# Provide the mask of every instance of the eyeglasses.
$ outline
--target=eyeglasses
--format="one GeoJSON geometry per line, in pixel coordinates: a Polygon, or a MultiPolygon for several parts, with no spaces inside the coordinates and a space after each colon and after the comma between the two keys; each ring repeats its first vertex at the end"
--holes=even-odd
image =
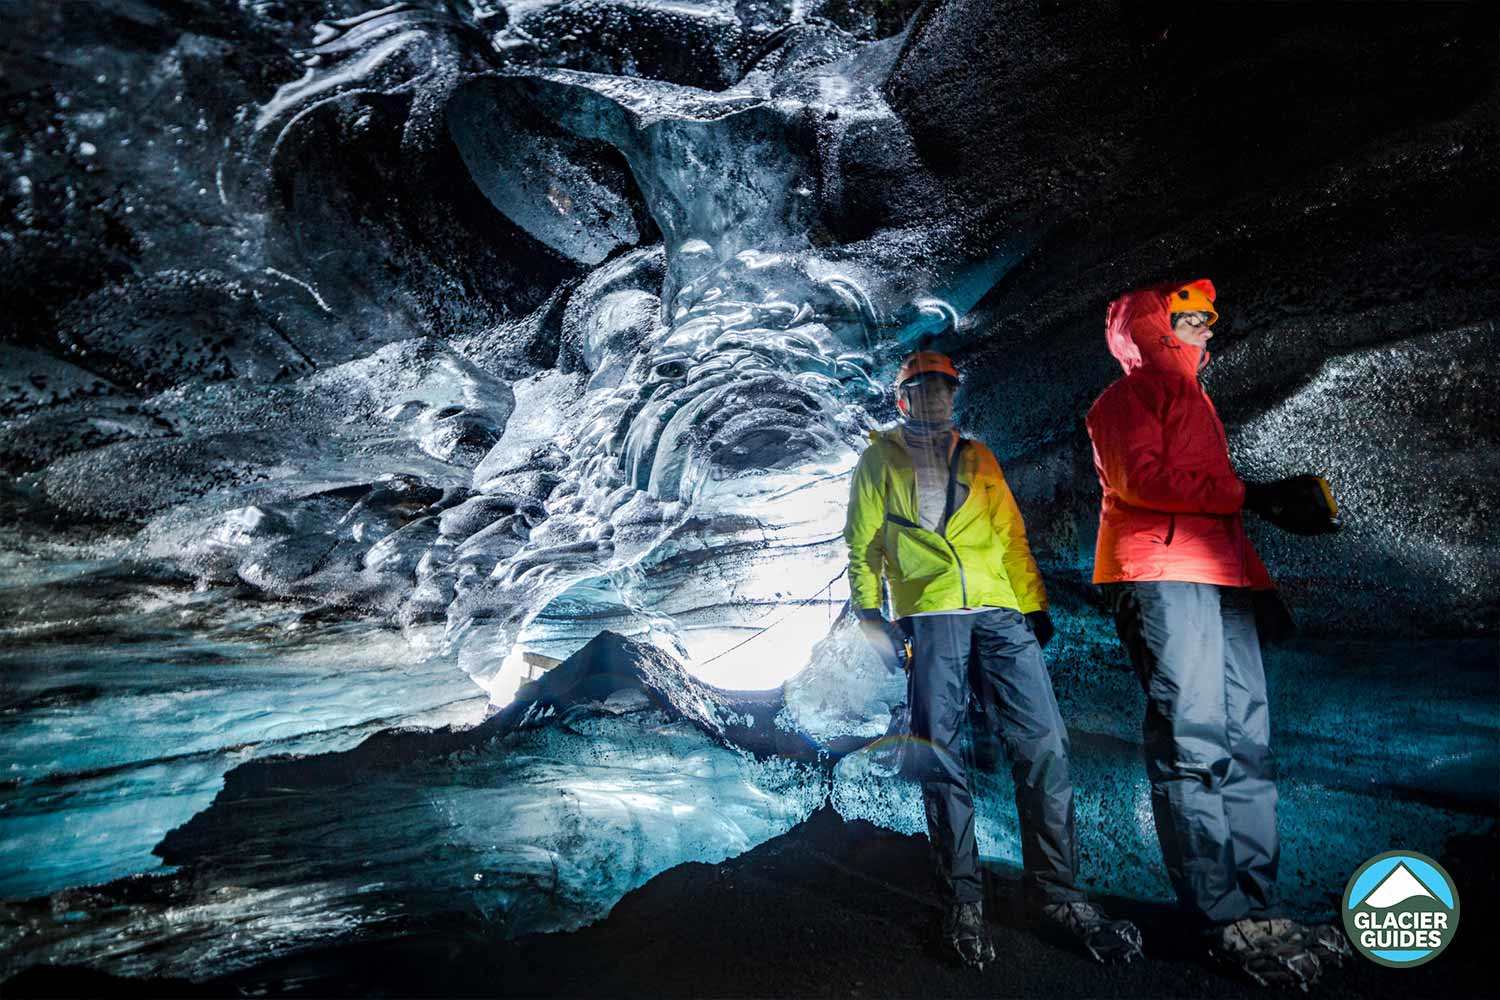
{"type": "Polygon", "coordinates": [[[1197,311],[1174,314],[1173,321],[1174,326],[1180,323],[1185,323],[1192,328],[1198,329],[1209,325],[1209,320],[1207,314],[1197,311]]]}
{"type": "Polygon", "coordinates": [[[957,388],[958,383],[949,376],[941,373],[924,373],[913,377],[904,382],[899,388],[904,391],[923,390],[939,385],[946,386],[953,389],[957,388]]]}

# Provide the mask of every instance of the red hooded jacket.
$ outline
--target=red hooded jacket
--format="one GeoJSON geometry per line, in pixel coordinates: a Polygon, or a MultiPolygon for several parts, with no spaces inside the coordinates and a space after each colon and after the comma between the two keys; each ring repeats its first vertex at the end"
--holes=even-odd
{"type": "Polygon", "coordinates": [[[1127,373],[1098,397],[1086,419],[1103,496],[1093,579],[1095,583],[1155,580],[1192,582],[1261,589],[1275,586],[1244,531],[1241,512],[1245,490],[1230,461],[1224,427],[1197,376],[1208,354],[1173,337],[1169,321],[1167,288],[1130,292],[1109,304],[1106,334],[1109,348],[1127,373]]]}

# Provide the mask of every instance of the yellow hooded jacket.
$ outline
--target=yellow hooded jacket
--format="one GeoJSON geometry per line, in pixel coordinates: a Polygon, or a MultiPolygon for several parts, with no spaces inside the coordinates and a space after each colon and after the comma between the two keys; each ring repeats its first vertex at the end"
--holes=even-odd
{"type": "Polygon", "coordinates": [[[1027,613],[1048,607],[1043,582],[1027,543],[1021,514],[995,457],[981,442],[961,438],[950,463],[950,496],[953,477],[970,488],[966,499],[948,518],[942,534],[922,528],[918,520],[916,475],[899,428],[870,433],[871,446],[862,454],[854,473],[844,535],[849,551],[849,574],[852,602],[856,609],[878,609],[881,605],[881,576],[889,581],[895,616],[987,606],[1011,608],[1027,613]]]}

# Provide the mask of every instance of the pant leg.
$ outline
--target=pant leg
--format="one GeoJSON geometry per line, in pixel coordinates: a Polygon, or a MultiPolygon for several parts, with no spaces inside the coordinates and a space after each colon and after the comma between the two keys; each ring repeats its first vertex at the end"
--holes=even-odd
{"type": "Polygon", "coordinates": [[[1039,644],[1021,612],[1010,609],[998,609],[975,616],[974,629],[981,703],[991,709],[990,727],[999,732],[1012,766],[1021,837],[1027,896],[1034,904],[1084,899],[1075,885],[1077,862],[1073,790],[1069,769],[1069,741],[1039,644]]]}
{"type": "Polygon", "coordinates": [[[910,724],[914,742],[907,760],[907,775],[921,782],[929,836],[940,885],[951,901],[983,902],[983,888],[974,829],[974,811],[966,764],[963,760],[959,738],[969,692],[968,669],[972,617],[968,615],[913,616],[913,656],[910,682],[910,724]]]}
{"type": "Polygon", "coordinates": [[[1224,808],[1233,843],[1237,883],[1253,910],[1267,910],[1272,906],[1279,853],[1275,761],[1271,750],[1267,692],[1251,591],[1238,588],[1220,588],[1224,636],[1227,730],[1232,763],[1223,787],[1224,808]]]}
{"type": "Polygon", "coordinates": [[[1153,581],[1132,583],[1127,599],[1121,602],[1119,632],[1132,645],[1131,653],[1146,692],[1144,749],[1157,832],[1168,874],[1183,907],[1208,924],[1235,920],[1250,911],[1250,904],[1237,885],[1233,845],[1223,800],[1223,787],[1232,763],[1226,719],[1224,640],[1219,588],[1205,584],[1153,581]]]}
{"type": "Polygon", "coordinates": [[[978,634],[972,637],[969,662],[970,699],[966,713],[967,734],[972,752],[970,760],[972,771],[997,775],[1007,756],[1001,742],[994,688],[983,681],[978,634]]]}

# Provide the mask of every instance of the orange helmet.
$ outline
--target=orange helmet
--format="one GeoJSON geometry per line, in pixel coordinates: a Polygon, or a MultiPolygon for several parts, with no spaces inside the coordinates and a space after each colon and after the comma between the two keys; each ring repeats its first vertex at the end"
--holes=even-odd
{"type": "Polygon", "coordinates": [[[1170,293],[1168,310],[1170,315],[1181,312],[1204,312],[1208,314],[1208,322],[1211,326],[1219,317],[1213,305],[1216,295],[1215,287],[1209,279],[1198,279],[1170,293]]]}
{"type": "Polygon", "coordinates": [[[950,358],[943,354],[932,351],[918,351],[907,358],[900,367],[895,380],[896,387],[899,388],[908,381],[920,375],[935,373],[944,375],[956,382],[959,381],[959,373],[950,358]]]}

